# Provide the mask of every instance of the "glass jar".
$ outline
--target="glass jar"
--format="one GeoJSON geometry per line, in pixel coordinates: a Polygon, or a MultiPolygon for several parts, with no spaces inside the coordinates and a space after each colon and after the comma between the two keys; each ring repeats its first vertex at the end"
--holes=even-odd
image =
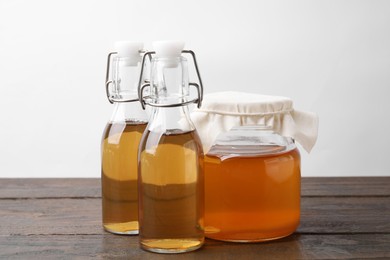
{"type": "Polygon", "coordinates": [[[294,232],[299,225],[300,213],[300,154],[292,138],[282,136],[275,133],[267,127],[255,126],[242,126],[233,128],[229,131],[219,135],[205,157],[205,231],[206,237],[219,240],[235,242],[254,242],[271,240],[287,236],[294,232]]]}
{"type": "Polygon", "coordinates": [[[287,236],[295,231],[299,224],[300,214],[300,154],[295,144],[295,140],[300,143],[305,150],[310,152],[316,141],[318,130],[318,118],[316,114],[304,111],[298,111],[293,106],[293,101],[288,97],[262,95],[250,93],[227,91],[211,93],[204,96],[202,107],[192,112],[191,116],[199,132],[204,148],[205,154],[205,233],[206,237],[224,241],[241,242],[254,242],[271,240],[287,236]]]}

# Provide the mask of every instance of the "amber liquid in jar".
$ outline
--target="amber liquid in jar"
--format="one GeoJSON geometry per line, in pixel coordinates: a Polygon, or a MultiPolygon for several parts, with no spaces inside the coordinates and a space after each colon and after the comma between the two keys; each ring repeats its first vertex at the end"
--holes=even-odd
{"type": "Polygon", "coordinates": [[[121,234],[138,234],[138,189],[137,180],[138,162],[137,158],[138,150],[138,146],[144,130],[146,127],[146,122],[134,121],[128,121],[121,123],[109,123],[106,128],[102,143],[102,209],[103,225],[106,230],[112,233],[121,234]]]}
{"type": "Polygon", "coordinates": [[[250,156],[252,157],[239,156],[223,159],[222,155],[205,156],[205,235],[209,238],[226,241],[241,242],[254,242],[271,240],[287,236],[294,232],[299,225],[300,213],[300,154],[296,148],[285,153],[274,155],[250,156]]]}
{"type": "Polygon", "coordinates": [[[142,144],[140,150],[140,176],[139,196],[140,218],[140,239],[141,247],[149,251],[164,253],[177,253],[191,251],[201,247],[204,242],[203,220],[204,214],[203,153],[198,136],[195,131],[182,133],[158,134],[148,131],[144,137],[147,141],[142,144]]]}

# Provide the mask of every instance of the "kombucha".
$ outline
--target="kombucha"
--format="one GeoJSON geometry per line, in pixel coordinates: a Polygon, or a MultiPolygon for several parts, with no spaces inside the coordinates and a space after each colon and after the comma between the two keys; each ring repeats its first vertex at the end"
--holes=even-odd
{"type": "Polygon", "coordinates": [[[275,155],[241,156],[224,157],[224,154],[205,155],[205,233],[206,237],[224,241],[243,242],[255,242],[275,239],[287,236],[295,231],[299,224],[300,214],[300,152],[295,148],[284,153],[275,155]]]}
{"type": "Polygon", "coordinates": [[[191,251],[201,247],[204,242],[203,220],[204,210],[203,152],[196,131],[182,132],[174,130],[163,134],[159,134],[152,132],[146,132],[140,148],[139,169],[139,179],[140,239],[141,247],[149,251],[164,253],[177,253],[191,251]]]}
{"type": "Polygon", "coordinates": [[[138,146],[144,130],[146,127],[146,122],[134,121],[128,121],[120,123],[109,123],[106,128],[102,143],[102,209],[103,225],[106,230],[112,233],[121,234],[138,234],[138,207],[137,168],[137,163],[138,146]]]}

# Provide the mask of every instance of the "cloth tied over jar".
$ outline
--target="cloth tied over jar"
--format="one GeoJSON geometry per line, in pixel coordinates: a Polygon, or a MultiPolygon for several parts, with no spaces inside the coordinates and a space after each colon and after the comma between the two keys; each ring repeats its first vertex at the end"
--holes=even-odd
{"type": "Polygon", "coordinates": [[[191,118],[195,125],[199,134],[204,148],[204,152],[207,153],[219,134],[229,131],[232,127],[258,125],[268,127],[281,135],[294,138],[307,152],[310,152],[316,142],[318,133],[318,117],[315,113],[297,110],[293,108],[293,102],[290,98],[278,96],[272,96],[230,91],[228,92],[218,92],[207,94],[203,97],[202,108],[194,110],[191,114],[191,118]]]}

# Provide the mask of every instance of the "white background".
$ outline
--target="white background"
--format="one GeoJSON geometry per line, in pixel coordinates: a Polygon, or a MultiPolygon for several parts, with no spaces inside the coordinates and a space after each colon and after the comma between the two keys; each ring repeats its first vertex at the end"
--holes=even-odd
{"type": "Polygon", "coordinates": [[[161,0],[118,1],[76,0],[61,1],[39,0],[30,1],[0,0],[0,177],[100,177],[100,146],[101,134],[113,108],[105,98],[104,84],[106,56],[116,40],[144,40],[148,48],[153,40],[178,39],[186,41],[186,47],[196,51],[206,91],[237,90],[265,94],[288,96],[294,100],[295,108],[319,113],[320,122],[318,142],[310,155],[301,149],[304,176],[390,175],[389,149],[390,139],[390,1],[275,1],[241,0],[237,1],[161,0]]]}

